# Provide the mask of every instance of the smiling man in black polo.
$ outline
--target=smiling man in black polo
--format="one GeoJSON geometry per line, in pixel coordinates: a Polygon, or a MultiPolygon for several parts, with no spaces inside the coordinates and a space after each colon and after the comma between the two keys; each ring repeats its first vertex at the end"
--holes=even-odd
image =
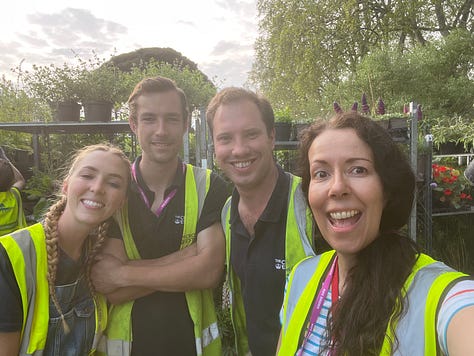
{"type": "Polygon", "coordinates": [[[291,269],[296,263],[307,255],[313,255],[312,217],[300,188],[300,179],[285,171],[273,160],[273,150],[275,141],[274,118],[273,111],[268,101],[252,92],[241,88],[227,88],[216,95],[211,101],[207,110],[207,121],[212,133],[217,163],[224,173],[236,185],[232,196],[223,209],[222,222],[226,235],[226,259],[228,270],[228,281],[232,294],[232,320],[236,336],[238,355],[246,355],[250,352],[256,356],[275,355],[280,330],[279,313],[283,300],[285,280],[291,269]]]}

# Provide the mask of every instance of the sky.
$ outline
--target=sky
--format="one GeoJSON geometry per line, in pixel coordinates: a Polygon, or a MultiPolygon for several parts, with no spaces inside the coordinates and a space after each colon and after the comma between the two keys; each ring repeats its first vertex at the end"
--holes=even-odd
{"type": "Polygon", "coordinates": [[[2,20],[0,24],[0,75],[4,75],[9,79],[17,78],[10,69],[18,67],[26,71],[33,65],[61,64],[73,60],[76,53],[82,59],[92,58],[94,51],[101,58],[107,59],[114,54],[121,54],[148,47],[170,47],[197,64],[199,69],[215,82],[219,88],[245,85],[254,57],[254,43],[257,36],[257,17],[256,0],[133,0],[129,1],[91,0],[10,0],[2,3],[2,20]]]}

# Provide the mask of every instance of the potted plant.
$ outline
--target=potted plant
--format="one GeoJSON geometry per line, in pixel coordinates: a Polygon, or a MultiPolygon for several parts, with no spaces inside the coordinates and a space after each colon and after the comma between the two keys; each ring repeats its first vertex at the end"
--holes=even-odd
{"type": "Polygon", "coordinates": [[[282,109],[275,110],[275,141],[290,141],[292,130],[292,118],[289,107],[287,106],[282,109]]]}
{"type": "Polygon", "coordinates": [[[470,193],[470,185],[466,178],[462,175],[460,171],[452,167],[438,164],[432,164],[433,174],[433,181],[431,185],[433,189],[433,210],[443,211],[441,210],[459,209],[463,207],[470,207],[472,204],[472,196],[470,193]]]}
{"type": "Polygon", "coordinates": [[[53,114],[54,121],[79,121],[81,107],[78,103],[78,79],[80,71],[76,65],[65,63],[61,66],[53,64],[42,66],[33,65],[32,71],[25,72],[25,83],[28,90],[37,98],[47,103],[51,109],[53,114]]]}
{"type": "Polygon", "coordinates": [[[85,121],[99,121],[106,122],[111,120],[112,113],[112,109],[115,105],[120,103],[125,100],[123,97],[123,91],[121,90],[123,74],[113,63],[104,61],[99,59],[96,56],[90,60],[81,62],[81,69],[78,82],[79,86],[79,98],[84,107],[85,121]]]}

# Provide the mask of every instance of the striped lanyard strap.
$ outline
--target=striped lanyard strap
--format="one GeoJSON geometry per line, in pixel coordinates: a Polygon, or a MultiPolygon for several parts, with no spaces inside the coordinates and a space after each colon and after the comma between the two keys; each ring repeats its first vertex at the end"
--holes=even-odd
{"type": "MultiPolygon", "coordinates": [[[[338,271],[337,256],[336,256],[324,281],[321,288],[318,293],[316,299],[315,303],[312,310],[309,326],[300,349],[298,355],[299,356],[303,354],[304,347],[308,341],[309,338],[312,333],[314,328],[316,324],[317,319],[320,314],[322,310],[324,301],[328,294],[330,285],[332,284],[333,292],[334,294],[334,284],[338,282],[338,271]]],[[[336,297],[337,299],[338,292],[336,292],[336,297]]],[[[338,290],[338,287],[335,288],[338,290]]]]}

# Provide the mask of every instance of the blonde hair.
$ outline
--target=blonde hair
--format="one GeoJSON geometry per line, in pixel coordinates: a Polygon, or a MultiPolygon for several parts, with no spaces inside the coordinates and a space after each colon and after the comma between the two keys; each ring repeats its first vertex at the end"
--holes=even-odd
{"type": "MultiPolygon", "coordinates": [[[[66,206],[67,202],[66,196],[62,195],[58,201],[51,206],[45,215],[43,226],[45,231],[46,241],[48,270],[47,273],[47,278],[49,286],[49,291],[51,299],[61,317],[65,333],[69,332],[69,328],[65,320],[63,312],[56,295],[55,290],[55,284],[57,272],[57,267],[59,259],[59,246],[58,221],[66,206]]],[[[85,264],[85,275],[92,297],[95,297],[95,291],[90,277],[90,273],[95,257],[101,249],[105,240],[109,223],[106,221],[99,225],[97,229],[91,234],[88,241],[89,247],[85,264]]],[[[64,180],[66,180],[71,176],[82,159],[92,152],[99,151],[109,152],[118,156],[126,167],[130,170],[130,162],[124,153],[118,148],[109,144],[97,144],[84,147],[75,154],[67,174],[64,180]]],[[[101,314],[99,310],[97,314],[99,318],[101,314]]],[[[95,307],[100,308],[98,302],[95,307]]],[[[96,321],[100,324],[100,320],[96,321]]]]}

